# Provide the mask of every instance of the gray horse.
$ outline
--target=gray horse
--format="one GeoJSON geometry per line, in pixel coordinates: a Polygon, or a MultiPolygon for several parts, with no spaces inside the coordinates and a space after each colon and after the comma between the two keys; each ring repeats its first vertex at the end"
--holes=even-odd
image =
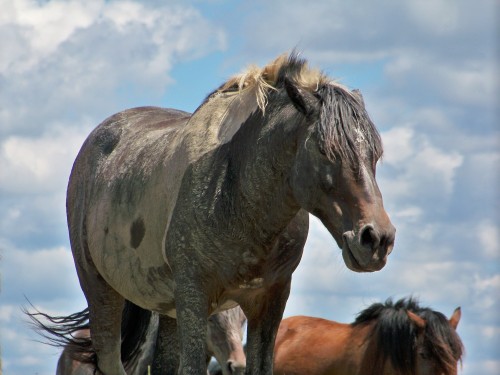
{"type": "Polygon", "coordinates": [[[246,374],[271,374],[275,336],[289,295],[292,274],[299,263],[308,231],[308,213],[318,216],[340,247],[347,267],[358,272],[378,271],[383,267],[393,247],[395,230],[383,206],[382,197],[375,180],[375,166],[382,153],[381,138],[367,113],[360,93],[349,90],[310,67],[294,53],[289,56],[282,56],[263,68],[253,67],[226,82],[209,96],[192,115],[178,110],[144,107],[123,111],[105,120],[87,138],[74,163],[67,192],[67,213],[71,246],[80,283],[88,302],[93,345],[99,370],[106,375],[125,375],[120,356],[120,325],[124,301],[128,300],[141,307],[176,319],[180,341],[179,374],[201,375],[206,371],[207,316],[240,304],[248,320],[246,374]]]}
{"type": "MultiPolygon", "coordinates": [[[[158,314],[151,314],[145,337],[135,346],[137,353],[126,364],[127,373],[133,375],[148,375],[148,367],[153,374],[176,375],[179,363],[178,357],[179,351],[175,320],[158,314]]],[[[207,365],[213,356],[217,359],[222,375],[244,375],[246,359],[242,342],[243,336],[243,328],[246,322],[246,318],[241,308],[237,307],[210,316],[208,323],[207,346],[208,350],[206,359],[207,365]]],[[[95,367],[92,359],[86,354],[79,360],[70,342],[64,349],[58,361],[56,375],[94,375],[95,367]]],[[[90,330],[86,328],[75,329],[72,333],[72,338],[82,341],[91,341],[90,330]]],[[[122,327],[122,334],[127,337],[126,333],[127,327],[122,327]]]]}

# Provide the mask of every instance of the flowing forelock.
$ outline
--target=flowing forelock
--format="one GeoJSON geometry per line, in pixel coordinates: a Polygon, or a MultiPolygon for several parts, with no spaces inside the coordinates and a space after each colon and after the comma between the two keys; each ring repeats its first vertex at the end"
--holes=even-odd
{"type": "Polygon", "coordinates": [[[320,139],[320,146],[325,154],[333,161],[338,157],[352,165],[356,165],[356,162],[368,155],[376,161],[382,157],[383,149],[380,135],[365,109],[363,101],[360,94],[350,91],[339,85],[331,83],[326,83],[317,90],[321,101],[320,118],[318,124],[318,132],[320,139]]]}

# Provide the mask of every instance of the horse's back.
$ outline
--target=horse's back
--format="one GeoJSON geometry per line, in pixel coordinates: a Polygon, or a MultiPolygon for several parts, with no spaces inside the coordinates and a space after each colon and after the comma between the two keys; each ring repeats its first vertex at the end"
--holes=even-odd
{"type": "Polygon", "coordinates": [[[67,199],[68,209],[72,208],[75,198],[73,191],[83,185],[88,189],[103,182],[111,183],[116,180],[123,179],[135,173],[139,175],[150,172],[159,162],[164,154],[173,148],[174,136],[188,121],[190,114],[179,110],[154,107],[139,107],[122,111],[111,116],[105,120],[92,131],[83,144],[73,166],[69,182],[67,199]]]}
{"type": "Polygon", "coordinates": [[[274,375],[308,374],[313,375],[343,375],[343,372],[339,372],[335,363],[335,357],[341,357],[347,348],[347,344],[350,338],[351,329],[350,325],[327,320],[320,318],[304,316],[294,316],[282,320],[277,335],[274,352],[274,375]]]}
{"type": "Polygon", "coordinates": [[[153,147],[158,144],[165,146],[164,139],[187,123],[190,114],[179,110],[154,107],[138,107],[119,112],[107,118],[92,131],[84,143],[76,159],[73,170],[79,166],[80,160],[85,161],[87,168],[93,168],[102,167],[101,163],[105,160],[108,165],[115,161],[122,163],[126,161],[128,155],[129,159],[140,157],[140,152],[163,151],[161,150],[151,150],[147,147],[153,147]]]}

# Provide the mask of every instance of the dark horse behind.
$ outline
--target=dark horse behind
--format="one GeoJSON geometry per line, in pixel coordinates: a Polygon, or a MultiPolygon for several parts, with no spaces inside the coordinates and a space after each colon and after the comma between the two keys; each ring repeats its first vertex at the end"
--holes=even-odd
{"type": "Polygon", "coordinates": [[[357,272],[370,272],[382,269],[393,247],[395,230],[383,206],[382,197],[375,180],[375,167],[382,154],[381,138],[366,111],[361,94],[335,82],[294,54],[281,56],[263,68],[253,67],[227,81],[207,97],[193,115],[179,110],[146,107],[127,110],[109,117],[91,133],[80,150],[73,167],[67,191],[67,212],[70,240],[78,276],[89,306],[92,349],[97,355],[97,368],[106,375],[125,375],[121,360],[120,325],[124,300],[145,309],[176,318],[180,341],[180,374],[202,374],[205,370],[207,318],[212,314],[239,304],[248,318],[246,374],[271,374],[275,336],[289,295],[292,274],[300,261],[308,230],[308,213],[318,216],[340,248],[347,268],[357,272]]]}

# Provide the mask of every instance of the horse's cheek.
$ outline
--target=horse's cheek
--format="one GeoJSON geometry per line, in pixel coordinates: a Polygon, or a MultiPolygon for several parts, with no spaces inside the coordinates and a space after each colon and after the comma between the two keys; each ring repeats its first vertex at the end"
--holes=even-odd
{"type": "Polygon", "coordinates": [[[306,158],[298,158],[292,170],[291,177],[291,189],[296,200],[300,206],[308,211],[311,211],[313,204],[312,199],[315,194],[310,194],[314,188],[316,183],[315,178],[315,166],[310,164],[306,158]]]}

